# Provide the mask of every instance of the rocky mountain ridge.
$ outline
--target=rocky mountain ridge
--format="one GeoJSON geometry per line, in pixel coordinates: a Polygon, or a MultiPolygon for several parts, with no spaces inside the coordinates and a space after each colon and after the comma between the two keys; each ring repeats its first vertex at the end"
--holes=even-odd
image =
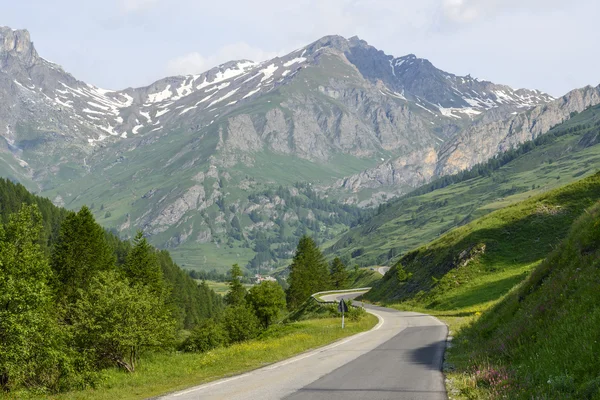
{"type": "MultiPolygon", "coordinates": [[[[437,175],[477,159],[477,153],[462,159],[455,157],[454,141],[470,147],[464,132],[485,136],[485,124],[497,124],[504,133],[504,120],[526,114],[554,100],[551,96],[535,90],[515,89],[469,77],[461,77],[439,70],[428,61],[415,56],[393,57],[354,37],[327,36],[290,54],[260,63],[244,60],[229,62],[200,74],[164,78],[145,87],[111,91],[80,81],[38,55],[27,31],[0,27],[0,137],[0,172],[70,208],[96,203],[95,214],[126,238],[140,228],[151,235],[154,244],[187,254],[199,248],[216,256],[210,262],[242,257],[247,261],[266,251],[257,251],[256,241],[267,240],[273,253],[282,254],[296,234],[308,233],[326,238],[361,216],[359,212],[336,203],[337,199],[366,206],[423,184],[437,175]],[[322,214],[314,215],[296,205],[315,200],[312,191],[304,192],[295,189],[295,182],[311,183],[329,205],[318,203],[322,214]],[[281,186],[295,193],[284,202],[281,190],[277,196],[269,191],[281,186]],[[324,221],[336,221],[334,230],[325,233],[324,221]],[[258,193],[272,193],[256,199],[258,193]]],[[[494,143],[504,141],[495,133],[487,154],[494,155],[494,143]]],[[[592,94],[580,102],[582,106],[596,100],[592,94]]],[[[581,107],[568,105],[556,111],[577,110],[581,107]]]]}
{"type": "MultiPolygon", "coordinates": [[[[339,190],[355,192],[368,188],[376,191],[376,195],[359,203],[363,206],[380,203],[387,198],[406,193],[414,188],[445,175],[451,175],[470,168],[479,163],[483,163],[496,155],[527,141],[533,140],[553,127],[567,120],[573,115],[600,103],[600,85],[596,87],[590,86],[572,91],[561,97],[546,104],[537,106],[521,113],[512,112],[500,118],[493,116],[475,121],[437,149],[433,147],[404,156],[390,159],[374,167],[337,181],[333,185],[327,186],[324,190],[339,190]]],[[[350,196],[348,201],[357,202],[358,196],[350,196]]]]}

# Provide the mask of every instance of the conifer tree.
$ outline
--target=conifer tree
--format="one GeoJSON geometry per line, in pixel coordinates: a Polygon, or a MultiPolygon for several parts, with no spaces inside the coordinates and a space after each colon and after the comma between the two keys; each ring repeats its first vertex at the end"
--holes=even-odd
{"type": "Polygon", "coordinates": [[[348,278],[348,273],[345,266],[339,257],[336,257],[332,262],[330,270],[330,274],[332,286],[336,289],[344,288],[347,282],[348,278]]]}
{"type": "Polygon", "coordinates": [[[328,267],[323,255],[316,245],[313,239],[307,236],[303,236],[300,240],[292,263],[290,267],[290,274],[288,279],[289,287],[287,293],[287,301],[289,309],[295,309],[310,297],[313,293],[328,289],[329,284],[329,278],[328,267]]]}
{"type": "Polygon", "coordinates": [[[228,306],[237,306],[245,304],[245,299],[247,292],[240,279],[243,275],[242,271],[238,264],[234,264],[231,269],[230,274],[230,279],[228,284],[230,289],[226,295],[224,300],[228,306]]]}
{"type": "Polygon", "coordinates": [[[52,254],[51,265],[55,273],[56,280],[55,285],[58,297],[72,302],[78,289],[84,289],[96,273],[114,268],[115,257],[105,238],[105,232],[101,226],[96,223],[92,214],[87,207],[83,206],[79,212],[70,214],[66,217],[61,226],[58,239],[52,254]]]}
{"type": "Polygon", "coordinates": [[[165,290],[165,285],[161,268],[157,255],[153,247],[149,244],[141,231],[138,231],[134,239],[133,246],[126,258],[124,269],[125,275],[133,285],[143,285],[156,294],[163,294],[165,290]]]}

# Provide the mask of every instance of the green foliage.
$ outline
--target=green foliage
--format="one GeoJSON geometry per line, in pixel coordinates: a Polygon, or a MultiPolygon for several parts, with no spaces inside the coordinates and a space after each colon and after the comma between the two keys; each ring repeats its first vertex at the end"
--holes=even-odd
{"type": "Polygon", "coordinates": [[[98,371],[107,366],[117,364],[132,371],[140,354],[145,349],[156,351],[170,348],[176,326],[192,328],[206,318],[219,316],[223,300],[204,284],[199,285],[175,264],[167,251],[157,252],[142,238],[138,237],[133,246],[97,225],[86,206],[75,214],[54,206],[47,200],[29,194],[22,186],[0,179],[0,286],[0,389],[16,392],[24,388],[45,392],[56,392],[98,384],[98,371]]]}
{"type": "Polygon", "coordinates": [[[256,315],[265,329],[269,327],[282,313],[286,306],[286,300],[285,293],[281,287],[277,282],[268,281],[264,281],[259,284],[252,287],[249,291],[247,298],[248,304],[253,308],[256,315]]]}
{"type": "Polygon", "coordinates": [[[183,352],[205,352],[226,345],[228,338],[227,333],[222,325],[211,319],[206,319],[193,329],[189,337],[185,339],[180,348],[183,352]]]}
{"type": "Polygon", "coordinates": [[[412,277],[412,273],[406,271],[403,266],[399,263],[395,266],[396,274],[396,279],[401,283],[405,282],[411,278],[412,277]]]}
{"type": "Polygon", "coordinates": [[[51,263],[57,281],[56,286],[58,297],[68,302],[72,302],[78,289],[86,288],[95,274],[114,268],[115,257],[105,238],[104,230],[95,221],[93,216],[88,208],[84,206],[79,212],[69,214],[62,223],[57,241],[52,252],[51,263]]]}
{"type": "Polygon", "coordinates": [[[378,272],[369,268],[354,268],[350,271],[346,286],[343,289],[371,287],[378,281],[382,279],[382,275],[378,272]]]}
{"type": "Polygon", "coordinates": [[[229,291],[225,297],[225,301],[227,305],[231,306],[235,306],[244,305],[247,292],[240,279],[243,275],[242,271],[238,264],[234,264],[230,270],[229,291]]]}
{"type": "Polygon", "coordinates": [[[540,398],[583,399],[597,399],[600,395],[600,367],[598,331],[600,324],[600,292],[597,287],[600,277],[600,203],[582,215],[573,225],[568,236],[530,276],[501,302],[481,316],[477,322],[463,330],[455,339],[452,357],[458,372],[463,374],[484,396],[490,393],[499,398],[523,399],[540,398]],[[505,377],[502,384],[487,384],[471,371],[503,371],[505,377]]]}
{"type": "Polygon", "coordinates": [[[62,221],[69,212],[67,210],[54,206],[50,200],[32,195],[23,185],[14,183],[7,179],[0,178],[0,222],[7,223],[11,215],[19,211],[23,204],[32,205],[36,205],[42,216],[42,235],[44,240],[40,245],[45,254],[49,254],[49,245],[55,241],[62,221]]]}
{"type": "Polygon", "coordinates": [[[11,390],[23,385],[55,387],[61,372],[60,364],[63,358],[60,352],[61,337],[52,308],[52,294],[48,283],[52,273],[39,243],[42,230],[41,215],[36,206],[28,206],[24,205],[19,212],[12,214],[4,230],[0,224],[0,390],[11,390]]]}
{"type": "Polygon", "coordinates": [[[253,309],[243,303],[242,305],[228,306],[223,313],[222,318],[222,324],[227,334],[229,343],[235,343],[244,341],[255,338],[260,332],[260,322],[255,314],[253,309]]]}
{"type": "Polygon", "coordinates": [[[600,196],[600,172],[573,184],[531,198],[514,205],[493,212],[464,226],[453,230],[427,245],[406,253],[386,275],[397,275],[399,266],[413,276],[404,283],[397,279],[383,279],[374,285],[372,290],[364,296],[373,301],[409,301],[435,309],[449,309],[466,307],[497,300],[523,278],[525,273],[536,263],[540,261],[566,236],[573,221],[600,196]]]}
{"type": "Polygon", "coordinates": [[[162,274],[170,291],[170,295],[169,304],[171,305],[173,314],[178,321],[180,326],[186,329],[190,329],[199,324],[204,319],[217,317],[222,312],[223,306],[223,300],[221,296],[216,293],[204,282],[199,284],[195,281],[172,260],[168,251],[162,249],[157,255],[162,270],[162,274]]]}
{"type": "Polygon", "coordinates": [[[289,286],[287,293],[287,298],[288,308],[292,310],[302,304],[314,293],[328,289],[329,283],[329,278],[328,267],[324,257],[312,238],[305,236],[300,239],[291,267],[288,280],[289,286]]]}
{"type": "Polygon", "coordinates": [[[115,364],[130,372],[135,371],[135,365],[141,352],[146,349],[163,347],[170,344],[174,338],[174,321],[165,309],[164,299],[155,292],[152,287],[139,284],[134,284],[122,279],[113,271],[106,271],[93,276],[86,290],[78,289],[78,297],[71,309],[71,327],[74,345],[99,367],[115,364]]]}
{"type": "Polygon", "coordinates": [[[133,285],[141,285],[146,287],[152,292],[158,295],[162,295],[165,289],[162,272],[155,249],[149,244],[141,231],[139,231],[134,238],[133,246],[127,257],[123,270],[125,275],[133,285]]]}
{"type": "Polygon", "coordinates": [[[336,289],[340,289],[345,288],[349,277],[349,275],[345,265],[343,263],[339,257],[335,257],[331,264],[330,271],[330,279],[332,286],[332,288],[336,289]]]}

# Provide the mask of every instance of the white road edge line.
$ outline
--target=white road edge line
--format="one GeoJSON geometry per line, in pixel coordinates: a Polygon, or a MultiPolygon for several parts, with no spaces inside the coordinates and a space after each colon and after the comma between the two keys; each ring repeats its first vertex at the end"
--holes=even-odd
{"type": "Polygon", "coordinates": [[[376,331],[386,322],[382,316],[374,312],[368,310],[366,311],[374,315],[378,318],[378,324],[368,331],[354,335],[340,342],[332,344],[316,350],[302,356],[298,356],[289,360],[276,363],[274,365],[265,367],[240,375],[210,383],[183,391],[172,394],[170,396],[177,397],[225,383],[248,376],[251,376],[252,374],[261,370],[272,370],[301,360],[315,355],[349,342],[372,331],[376,331]]]}

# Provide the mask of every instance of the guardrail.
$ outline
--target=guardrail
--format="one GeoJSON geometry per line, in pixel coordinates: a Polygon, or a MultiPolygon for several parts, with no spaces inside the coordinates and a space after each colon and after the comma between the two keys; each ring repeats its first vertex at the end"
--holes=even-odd
{"type": "MultiPolygon", "coordinates": [[[[358,292],[364,291],[365,292],[371,289],[371,286],[366,288],[362,288],[342,290],[335,290],[319,292],[312,294],[311,297],[314,301],[321,305],[330,304],[334,305],[338,305],[340,303],[337,301],[327,301],[319,299],[317,296],[329,294],[338,294],[358,292]]],[[[362,307],[352,304],[349,306],[357,308],[361,308],[362,307]]]]}

